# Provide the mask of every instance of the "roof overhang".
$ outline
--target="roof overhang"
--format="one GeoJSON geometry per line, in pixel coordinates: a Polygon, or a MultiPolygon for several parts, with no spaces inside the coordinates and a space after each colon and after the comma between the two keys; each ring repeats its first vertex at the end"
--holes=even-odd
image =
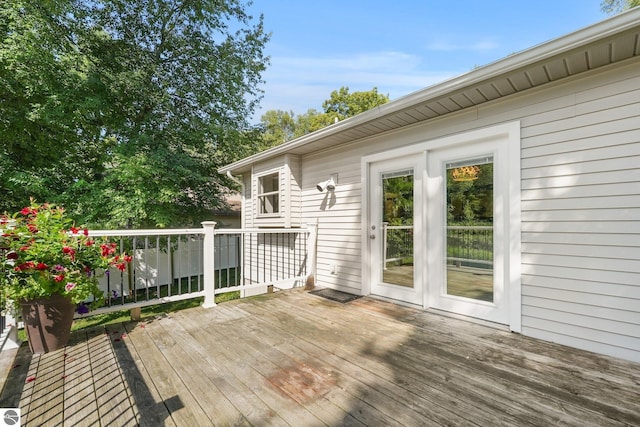
{"type": "Polygon", "coordinates": [[[253,164],[288,153],[301,155],[429,120],[517,93],[525,91],[592,70],[640,56],[640,7],[639,7],[564,36],[536,46],[462,75],[418,91],[312,133],[287,142],[220,168],[219,172],[237,174],[249,171],[253,164]]]}

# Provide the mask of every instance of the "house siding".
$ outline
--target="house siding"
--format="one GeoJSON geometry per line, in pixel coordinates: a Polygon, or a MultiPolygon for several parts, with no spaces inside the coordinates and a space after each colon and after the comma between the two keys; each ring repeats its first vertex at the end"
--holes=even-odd
{"type": "Polygon", "coordinates": [[[359,294],[361,289],[361,238],[360,234],[361,220],[361,206],[360,163],[361,149],[357,147],[347,153],[343,150],[303,158],[302,203],[302,216],[309,222],[318,222],[317,266],[316,279],[319,285],[359,294]],[[332,192],[326,191],[321,193],[316,188],[316,183],[327,180],[331,174],[337,177],[336,189],[332,192]]]}
{"type": "Polygon", "coordinates": [[[633,59],[625,63],[512,96],[418,125],[304,156],[302,160],[302,216],[305,222],[318,221],[318,264],[316,278],[319,285],[357,293],[361,292],[362,234],[361,159],[364,155],[516,120],[521,122],[522,276],[522,334],[640,362],[640,94],[639,60],[633,59]],[[316,183],[327,179],[331,173],[339,177],[334,194],[315,190],[316,183]]]}
{"type": "Polygon", "coordinates": [[[640,360],[640,171],[640,79],[636,61],[628,67],[596,75],[582,83],[584,89],[574,92],[572,105],[532,116],[522,121],[522,272],[523,334],[632,360],[640,360]]]}

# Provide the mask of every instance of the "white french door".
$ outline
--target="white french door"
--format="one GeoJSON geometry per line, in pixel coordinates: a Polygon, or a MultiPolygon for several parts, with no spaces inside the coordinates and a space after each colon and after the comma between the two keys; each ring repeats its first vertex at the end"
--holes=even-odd
{"type": "Polygon", "coordinates": [[[423,304],[422,272],[416,262],[419,258],[422,233],[421,221],[422,205],[422,191],[420,177],[420,155],[414,155],[371,163],[369,167],[369,181],[370,186],[368,236],[370,258],[369,262],[372,294],[416,304],[423,304]]]}
{"type": "Polygon", "coordinates": [[[429,211],[428,222],[429,237],[428,241],[429,251],[428,305],[435,308],[499,323],[509,323],[508,288],[505,284],[505,253],[508,249],[504,234],[506,216],[504,206],[508,182],[503,173],[502,157],[493,143],[488,142],[431,151],[428,155],[428,181],[429,205],[433,208],[429,211]]]}
{"type": "Polygon", "coordinates": [[[514,331],[521,332],[521,273],[520,122],[514,122],[470,131],[363,157],[362,168],[366,192],[366,213],[363,217],[363,234],[365,250],[363,254],[363,290],[368,293],[431,308],[507,325],[514,331]]]}

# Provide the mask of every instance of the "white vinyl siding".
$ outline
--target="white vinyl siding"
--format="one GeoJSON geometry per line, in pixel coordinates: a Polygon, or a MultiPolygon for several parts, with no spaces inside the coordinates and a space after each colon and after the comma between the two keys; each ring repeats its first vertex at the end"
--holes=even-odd
{"type": "Polygon", "coordinates": [[[308,223],[318,221],[317,269],[316,280],[319,286],[335,288],[358,294],[361,288],[360,200],[360,174],[359,167],[361,153],[359,149],[347,151],[341,151],[303,158],[302,215],[308,223]],[[330,175],[338,177],[334,192],[319,192],[316,188],[317,183],[327,180],[330,175]]]}
{"type": "MultiPolygon", "coordinates": [[[[522,148],[523,333],[532,336],[632,360],[640,361],[640,80],[636,66],[633,74],[630,67],[616,79],[575,93],[572,105],[530,117],[531,125],[522,128],[522,148]]],[[[593,78],[595,84],[607,77],[614,77],[615,73],[609,72],[593,78]]]]}
{"type": "Polygon", "coordinates": [[[361,217],[360,158],[365,155],[514,120],[521,120],[522,273],[522,334],[636,361],[640,361],[640,78],[637,73],[639,60],[631,60],[629,64],[594,73],[584,78],[574,79],[460,112],[450,116],[303,157],[302,212],[306,221],[319,220],[318,261],[317,281],[320,285],[357,293],[361,292],[361,217]],[[329,174],[338,174],[334,203],[315,189],[315,183],[327,179],[329,174]]]}

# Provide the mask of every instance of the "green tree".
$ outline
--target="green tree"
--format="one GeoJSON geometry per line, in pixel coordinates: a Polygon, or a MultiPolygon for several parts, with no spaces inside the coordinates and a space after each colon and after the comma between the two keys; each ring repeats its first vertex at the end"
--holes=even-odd
{"type": "Polygon", "coordinates": [[[293,112],[286,112],[279,110],[269,110],[261,118],[261,143],[260,150],[275,146],[287,141],[310,133],[328,126],[336,122],[356,115],[388,102],[390,97],[378,93],[377,88],[367,91],[349,93],[349,87],[342,87],[338,90],[332,91],[329,99],[322,103],[323,111],[311,109],[304,113],[296,116],[293,112]]]}
{"type": "Polygon", "coordinates": [[[604,13],[611,14],[615,14],[635,7],[640,6],[640,0],[603,0],[601,3],[601,9],[604,13]]]}
{"type": "Polygon", "coordinates": [[[268,110],[261,118],[262,131],[261,140],[261,148],[263,149],[278,145],[295,137],[296,126],[295,115],[292,111],[288,112],[280,110],[268,110]]]}
{"type": "Polygon", "coordinates": [[[254,151],[255,140],[247,122],[262,94],[258,88],[268,60],[262,53],[269,36],[263,32],[262,20],[247,15],[241,0],[148,0],[5,0],[0,6],[0,135],[3,145],[0,154],[0,183],[4,195],[0,210],[16,210],[31,196],[65,205],[79,221],[111,227],[190,225],[208,216],[209,210],[219,204],[228,182],[216,173],[217,167],[254,151]]]}
{"type": "Polygon", "coordinates": [[[340,120],[351,117],[374,108],[389,101],[389,97],[378,93],[376,86],[370,91],[366,91],[349,93],[349,87],[342,87],[337,91],[333,90],[330,95],[330,99],[326,100],[323,104],[324,113],[336,117],[340,120]]]}

